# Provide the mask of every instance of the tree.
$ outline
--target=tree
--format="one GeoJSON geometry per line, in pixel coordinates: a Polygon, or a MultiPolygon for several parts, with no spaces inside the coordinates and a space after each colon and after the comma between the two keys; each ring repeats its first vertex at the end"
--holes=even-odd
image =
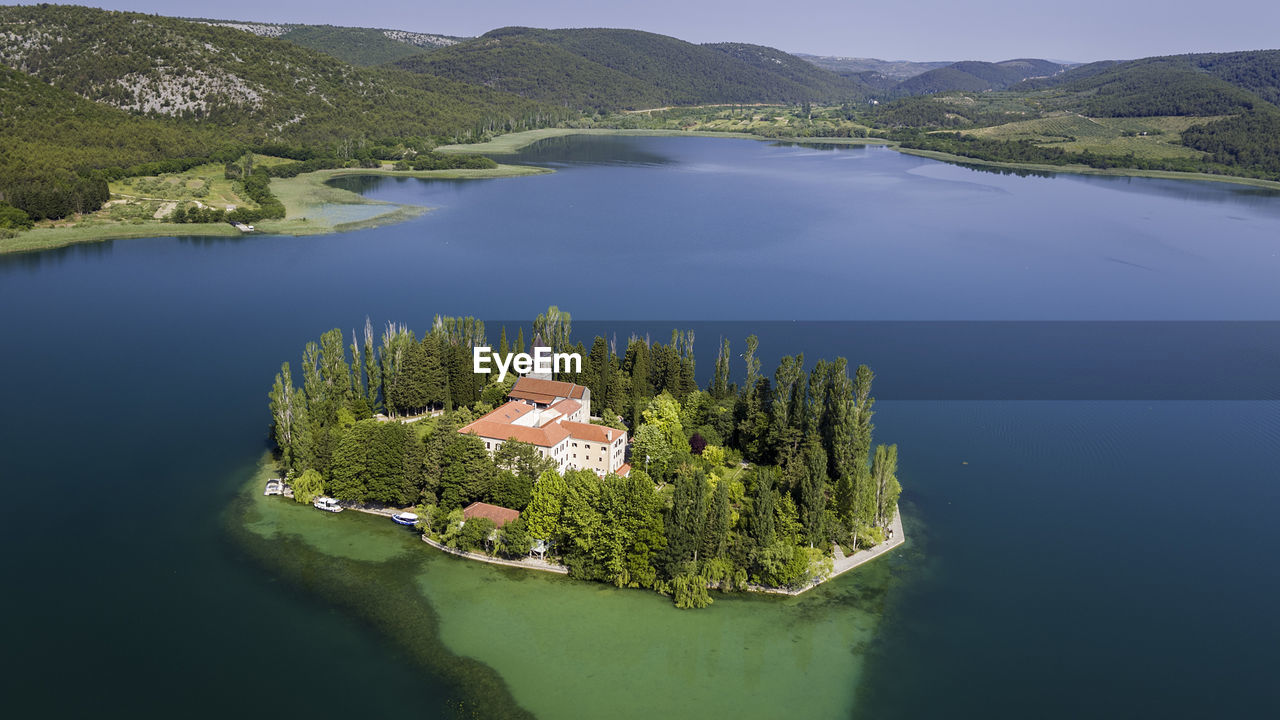
{"type": "Polygon", "coordinates": [[[533,539],[552,540],[560,535],[564,499],[567,492],[567,486],[563,477],[553,469],[542,473],[534,486],[531,501],[524,515],[527,519],[527,527],[529,534],[533,539]]]}
{"type": "Polygon", "coordinates": [[[701,550],[706,541],[707,527],[707,482],[704,472],[700,469],[678,473],[671,507],[668,512],[666,521],[667,549],[663,565],[669,576],[673,577],[689,570],[695,570],[701,550]]]}
{"type": "Polygon", "coordinates": [[[281,452],[285,466],[291,470],[294,466],[294,455],[298,424],[305,420],[305,399],[293,386],[290,364],[285,361],[276,377],[272,390],[269,394],[270,406],[273,422],[273,434],[278,448],[281,452]]]}
{"type": "Polygon", "coordinates": [[[893,518],[901,488],[896,476],[898,451],[896,445],[878,445],[876,449],[871,474],[876,490],[876,510],[875,523],[880,526],[886,526],[893,518]]]}
{"type": "Polygon", "coordinates": [[[752,519],[750,528],[752,537],[758,547],[765,547],[773,543],[776,537],[775,504],[775,493],[774,488],[776,471],[772,468],[756,468],[754,475],[752,519]]]}
{"type": "Polygon", "coordinates": [[[526,557],[532,548],[533,541],[528,534],[525,518],[521,517],[509,522],[500,529],[497,550],[499,554],[509,558],[520,559],[526,557]]]}
{"type": "Polygon", "coordinates": [[[494,452],[493,459],[494,464],[498,469],[511,471],[532,486],[543,473],[555,470],[558,466],[555,460],[544,455],[533,445],[515,440],[507,440],[494,452]]]}
{"type": "Polygon", "coordinates": [[[606,525],[600,511],[601,480],[591,470],[569,470],[565,475],[566,490],[561,515],[561,532],[566,541],[561,554],[572,577],[601,580],[607,578],[607,571],[601,559],[601,551],[606,525]]]}
{"type": "Polygon", "coordinates": [[[646,472],[662,481],[668,480],[678,466],[690,455],[690,446],[681,421],[681,409],[679,404],[670,394],[663,392],[648,405],[643,414],[644,423],[637,432],[633,448],[633,458],[644,460],[646,472]]]}
{"type": "Polygon", "coordinates": [[[372,323],[367,316],[364,331],[364,365],[367,382],[366,393],[367,400],[370,411],[375,413],[378,411],[380,391],[382,387],[381,369],[376,356],[375,352],[372,323]]]}
{"type": "Polygon", "coordinates": [[[723,557],[729,547],[732,518],[732,510],[730,496],[730,482],[726,480],[720,480],[715,485],[709,505],[703,545],[703,557],[709,559],[723,557]]]}
{"type": "Polygon", "coordinates": [[[507,469],[500,469],[494,476],[491,484],[485,496],[485,500],[500,506],[519,510],[523,510],[531,502],[532,490],[536,476],[529,478],[520,475],[507,469]]]}
{"type": "Polygon", "coordinates": [[[826,453],[815,438],[805,444],[797,461],[804,469],[800,487],[800,517],[809,544],[816,546],[824,541],[826,534],[825,522],[827,507],[826,487],[828,482],[826,467],[826,453]]]}
{"type": "Polygon", "coordinates": [[[453,433],[454,437],[446,441],[441,466],[440,491],[440,506],[444,508],[454,508],[481,498],[490,486],[495,470],[482,440],[473,434],[453,433]]]}
{"type": "Polygon", "coordinates": [[[719,399],[725,397],[728,393],[728,386],[730,374],[730,343],[728,338],[722,338],[722,344],[717,359],[713,379],[709,390],[713,397],[719,399]]]}
{"type": "Polygon", "coordinates": [[[853,383],[854,412],[852,434],[852,448],[854,476],[854,513],[855,521],[860,524],[873,524],[876,512],[876,489],[871,479],[870,468],[870,456],[873,426],[871,420],[873,413],[874,398],[870,397],[871,385],[874,375],[866,365],[860,365],[856,371],[853,383]]]}
{"type": "Polygon", "coordinates": [[[466,521],[460,531],[457,538],[458,546],[466,550],[475,551],[488,551],[490,547],[492,538],[496,527],[495,523],[491,519],[483,517],[474,517],[466,521]]]}
{"type": "Polygon", "coordinates": [[[603,579],[620,587],[656,587],[658,583],[658,571],[655,565],[665,546],[664,529],[659,496],[655,492],[651,481],[640,471],[635,471],[632,476],[624,478],[611,474],[601,481],[597,507],[602,523],[593,551],[593,556],[603,572],[603,579]]]}
{"type": "Polygon", "coordinates": [[[330,482],[330,490],[340,500],[363,502],[367,501],[397,505],[408,505],[416,499],[417,490],[406,472],[406,456],[411,444],[418,442],[408,427],[400,423],[383,423],[370,419],[358,422],[347,432],[342,434],[334,450],[330,482]]]}
{"type": "Polygon", "coordinates": [[[310,504],[315,498],[324,494],[325,490],[323,479],[318,471],[311,469],[307,469],[301,475],[294,479],[291,486],[294,494],[295,501],[304,504],[310,504]]]}

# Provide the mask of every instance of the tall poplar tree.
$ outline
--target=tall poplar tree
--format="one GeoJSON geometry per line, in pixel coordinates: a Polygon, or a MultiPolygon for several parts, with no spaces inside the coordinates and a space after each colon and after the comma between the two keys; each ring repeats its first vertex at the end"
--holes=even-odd
{"type": "Polygon", "coordinates": [[[367,383],[366,388],[366,399],[371,412],[377,413],[379,408],[379,395],[382,388],[382,382],[380,365],[376,356],[373,329],[370,318],[366,317],[366,321],[364,329],[364,366],[367,383]]]}
{"type": "Polygon", "coordinates": [[[723,337],[716,363],[712,383],[709,389],[712,396],[717,399],[723,399],[728,393],[728,388],[730,373],[730,340],[723,337]]]}

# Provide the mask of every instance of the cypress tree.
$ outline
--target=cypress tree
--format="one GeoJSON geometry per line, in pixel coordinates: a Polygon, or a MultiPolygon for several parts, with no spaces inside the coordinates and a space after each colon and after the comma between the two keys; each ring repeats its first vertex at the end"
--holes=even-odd
{"type": "Polygon", "coordinates": [[[702,555],[707,559],[719,558],[724,556],[728,549],[732,511],[729,492],[729,480],[721,479],[716,484],[708,509],[708,517],[702,555]]]}
{"type": "Polygon", "coordinates": [[[686,564],[692,562],[695,566],[705,538],[707,520],[706,479],[702,469],[680,473],[676,480],[672,503],[666,519],[665,527],[667,539],[665,558],[665,568],[668,576],[673,577],[682,573],[686,564]]]}

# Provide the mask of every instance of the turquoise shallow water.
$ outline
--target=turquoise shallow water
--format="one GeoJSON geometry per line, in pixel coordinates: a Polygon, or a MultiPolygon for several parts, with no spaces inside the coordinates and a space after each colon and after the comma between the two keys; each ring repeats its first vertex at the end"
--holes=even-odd
{"type": "MultiPolygon", "coordinates": [[[[18,715],[171,714],[176,706],[193,716],[282,713],[327,717],[402,712],[407,698],[423,716],[579,717],[586,708],[623,716],[708,714],[722,708],[744,716],[866,717],[1274,714],[1280,706],[1268,674],[1278,658],[1275,459],[1280,456],[1274,326],[1196,325],[1150,341],[1149,325],[1055,337],[1086,352],[1058,354],[1035,325],[1008,336],[967,327],[792,325],[792,319],[1276,320],[1280,201],[1271,194],[1205,183],[993,175],[876,150],[825,151],[705,138],[608,138],[548,144],[527,157],[560,169],[555,175],[476,182],[371,181],[355,184],[373,197],[439,208],[401,225],[317,238],[143,239],[0,259],[0,302],[11,309],[0,366],[8,402],[0,416],[5,492],[0,536],[10,548],[6,617],[21,618],[6,637],[5,696],[18,715]],[[402,319],[422,329],[435,312],[526,319],[553,303],[606,328],[730,319],[757,327],[772,357],[803,345],[807,358],[840,353],[873,363],[881,379],[877,439],[900,444],[910,544],[900,553],[800,599],[726,598],[704,613],[679,613],[660,598],[442,558],[384,521],[275,504],[244,489],[266,442],[265,394],[278,364],[329,327],[402,319]]],[[[699,350],[710,353],[723,330],[739,343],[743,325],[699,328],[699,350]]]]}

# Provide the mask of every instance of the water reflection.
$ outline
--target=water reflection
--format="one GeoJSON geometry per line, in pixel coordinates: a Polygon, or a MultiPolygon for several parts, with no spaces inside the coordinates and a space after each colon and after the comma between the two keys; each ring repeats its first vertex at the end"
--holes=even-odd
{"type": "Polygon", "coordinates": [[[110,256],[114,249],[115,240],[75,244],[46,250],[14,253],[0,254],[0,269],[14,268],[33,271],[61,265],[72,259],[97,260],[110,256]]]}

